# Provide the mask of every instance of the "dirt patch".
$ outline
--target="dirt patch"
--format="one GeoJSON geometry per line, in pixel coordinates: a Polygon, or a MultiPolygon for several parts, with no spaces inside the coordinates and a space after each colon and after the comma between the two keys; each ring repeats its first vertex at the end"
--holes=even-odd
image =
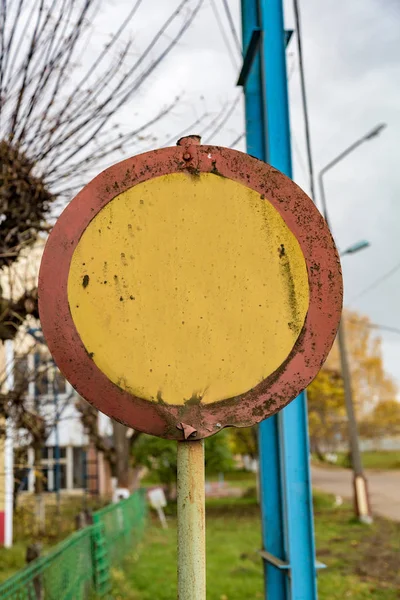
{"type": "Polygon", "coordinates": [[[359,554],[359,558],[354,566],[354,570],[361,579],[368,581],[372,578],[378,580],[391,588],[400,589],[400,524],[395,523],[383,519],[379,519],[379,529],[372,534],[368,532],[356,547],[359,554]],[[393,543],[397,541],[397,552],[393,552],[393,543]]]}

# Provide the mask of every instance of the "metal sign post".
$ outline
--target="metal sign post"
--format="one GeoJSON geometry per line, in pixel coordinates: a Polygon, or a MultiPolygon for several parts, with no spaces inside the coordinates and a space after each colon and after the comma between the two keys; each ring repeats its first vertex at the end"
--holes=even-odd
{"type": "Polygon", "coordinates": [[[204,465],[204,440],[189,442],[178,442],[177,467],[177,498],[178,532],[178,599],[206,600],[206,558],[205,535],[205,488],[204,465]]]}
{"type": "Polygon", "coordinates": [[[61,371],[82,396],[100,410],[131,428],[178,442],[178,583],[180,600],[205,600],[204,439],[229,426],[251,426],[287,406],[314,378],[333,343],[341,312],[342,284],[338,256],[326,224],[310,199],[285,175],[251,156],[222,147],[201,145],[198,135],[181,139],[175,148],[165,148],[128,159],[107,169],[86,186],[63,212],[47,241],[39,276],[39,306],[43,331],[52,354],[61,371]]]}

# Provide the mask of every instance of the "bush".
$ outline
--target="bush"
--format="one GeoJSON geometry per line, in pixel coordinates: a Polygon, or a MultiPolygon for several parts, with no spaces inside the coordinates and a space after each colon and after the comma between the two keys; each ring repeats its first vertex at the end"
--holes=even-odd
{"type": "MultiPolygon", "coordinates": [[[[177,465],[177,443],[148,435],[142,434],[136,443],[133,449],[133,455],[135,464],[148,468],[149,474],[148,481],[160,483],[166,485],[169,492],[176,481],[177,465]]],[[[205,467],[207,475],[211,475],[229,471],[233,469],[234,463],[229,443],[228,432],[225,430],[205,440],[205,467]]]]}

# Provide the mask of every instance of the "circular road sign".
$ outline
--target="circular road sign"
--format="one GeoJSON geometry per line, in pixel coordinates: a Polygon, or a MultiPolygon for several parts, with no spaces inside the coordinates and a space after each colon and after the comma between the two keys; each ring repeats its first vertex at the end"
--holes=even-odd
{"type": "Polygon", "coordinates": [[[314,379],[333,344],[340,318],[342,301],[342,280],[338,255],[326,224],[312,202],[294,182],[270,166],[246,154],[220,147],[200,145],[196,136],[181,139],[176,147],[160,149],[124,160],[101,173],[80,192],[61,215],[49,237],[41,265],[39,284],[39,306],[43,331],[52,354],[61,371],[82,396],[101,411],[135,429],[170,439],[202,439],[227,426],[249,426],[275,413],[297,396],[314,379]]]}

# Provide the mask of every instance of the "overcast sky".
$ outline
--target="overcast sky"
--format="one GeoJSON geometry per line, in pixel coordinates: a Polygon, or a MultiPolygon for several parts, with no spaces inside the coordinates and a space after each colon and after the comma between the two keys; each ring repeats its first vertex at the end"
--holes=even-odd
{"type": "MultiPolygon", "coordinates": [[[[326,192],[335,240],[341,250],[361,239],[367,239],[372,246],[359,254],[343,258],[346,305],[368,315],[374,323],[400,328],[400,269],[377,287],[363,294],[363,290],[400,263],[400,172],[398,144],[400,137],[400,4],[397,0],[300,0],[303,31],[303,42],[314,160],[316,172],[350,144],[382,121],[389,126],[379,137],[363,145],[326,175],[326,192]]],[[[228,27],[221,0],[214,0],[230,44],[228,50],[209,0],[205,0],[195,22],[178,45],[148,81],[140,96],[123,112],[122,119],[134,123],[146,119],[178,95],[184,95],[173,114],[157,127],[158,145],[184,128],[205,112],[215,116],[227,102],[232,102],[239,92],[235,84],[240,66],[240,56],[228,27]]],[[[296,45],[294,37],[288,48],[288,63],[294,172],[294,179],[308,192],[308,187],[296,45]]],[[[136,53],[140,51],[152,33],[178,3],[174,0],[151,0],[143,3],[132,29],[136,53]]],[[[130,0],[104,0],[104,10],[95,27],[88,50],[89,55],[103,45],[110,30],[114,29],[132,4],[130,0]]],[[[382,332],[385,367],[400,383],[400,334],[382,332]]],[[[243,106],[241,100],[224,127],[211,141],[216,144],[229,146],[244,130],[243,106]]],[[[230,0],[229,4],[240,36],[240,1],[230,0]]],[[[292,1],[285,2],[287,28],[293,28],[292,1]]],[[[203,130],[209,119],[197,127],[194,133],[203,130]]],[[[244,141],[235,146],[244,151],[244,141]]]]}

